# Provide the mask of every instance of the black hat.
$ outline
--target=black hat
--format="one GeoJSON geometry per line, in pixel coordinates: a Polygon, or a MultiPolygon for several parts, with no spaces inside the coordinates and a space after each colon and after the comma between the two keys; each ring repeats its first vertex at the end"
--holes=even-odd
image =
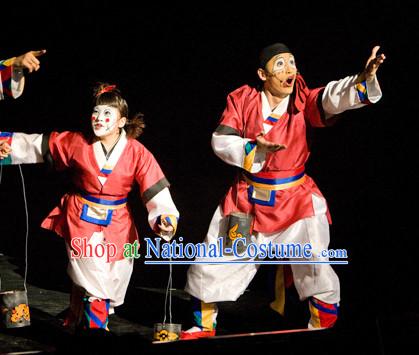
{"type": "Polygon", "coordinates": [[[264,68],[271,58],[278,54],[283,53],[291,53],[290,49],[284,44],[282,43],[274,43],[262,49],[262,50],[259,57],[259,64],[260,68],[264,68]]]}

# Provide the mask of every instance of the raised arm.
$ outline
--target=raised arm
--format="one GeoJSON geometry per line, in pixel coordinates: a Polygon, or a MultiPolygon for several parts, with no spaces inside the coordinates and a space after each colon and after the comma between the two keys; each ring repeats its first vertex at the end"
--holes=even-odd
{"type": "Polygon", "coordinates": [[[30,51],[22,55],[5,60],[0,60],[0,100],[4,99],[5,95],[15,98],[19,97],[23,92],[25,81],[23,69],[27,69],[29,73],[40,70],[40,62],[38,58],[39,57],[46,53],[46,50],[40,50],[38,51],[30,51]]]}
{"type": "Polygon", "coordinates": [[[364,69],[360,74],[347,77],[337,81],[333,81],[327,84],[323,93],[322,100],[322,105],[327,118],[347,110],[354,109],[378,102],[381,98],[382,94],[376,75],[379,68],[386,58],[384,54],[376,55],[380,47],[376,46],[372,49],[370,57],[367,60],[364,69]]]}

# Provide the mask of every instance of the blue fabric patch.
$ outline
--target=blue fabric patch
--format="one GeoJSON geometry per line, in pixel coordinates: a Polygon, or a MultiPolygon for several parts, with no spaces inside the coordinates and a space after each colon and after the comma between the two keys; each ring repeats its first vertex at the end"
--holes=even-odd
{"type": "Polygon", "coordinates": [[[113,212],[113,210],[106,210],[106,218],[102,219],[98,219],[90,216],[88,216],[89,205],[85,204],[84,203],[80,219],[81,219],[87,222],[99,225],[107,226],[111,223],[113,212]]]}
{"type": "Polygon", "coordinates": [[[249,202],[256,204],[267,206],[274,206],[275,202],[276,191],[272,190],[273,191],[269,191],[270,193],[270,199],[268,200],[267,201],[254,198],[253,195],[254,188],[251,184],[248,188],[248,196],[249,202]]]}

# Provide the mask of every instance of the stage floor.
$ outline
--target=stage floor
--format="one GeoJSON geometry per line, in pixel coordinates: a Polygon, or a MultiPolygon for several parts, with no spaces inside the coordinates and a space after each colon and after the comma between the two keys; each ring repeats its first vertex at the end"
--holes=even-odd
{"type": "MultiPolygon", "coordinates": [[[[125,304],[116,309],[116,314],[110,316],[109,326],[112,332],[107,334],[83,334],[75,335],[61,327],[69,299],[69,293],[27,284],[31,321],[31,326],[22,328],[0,330],[0,354],[34,354],[38,353],[53,354],[67,353],[110,354],[132,353],[161,354],[210,354],[248,352],[271,354],[408,354],[407,348],[419,334],[419,325],[418,318],[395,320],[399,324],[392,324],[392,319],[381,319],[365,320],[358,325],[340,320],[335,329],[316,331],[288,332],[279,332],[280,330],[304,328],[306,323],[306,310],[301,303],[291,304],[293,321],[283,319],[269,308],[269,298],[255,291],[249,290],[236,302],[224,302],[219,304],[220,311],[217,334],[215,338],[157,344],[152,342],[153,324],[162,321],[165,293],[165,288],[142,287],[134,281],[129,287],[125,304]]],[[[23,284],[22,271],[11,257],[0,255],[0,272],[2,284],[2,291],[21,289],[23,284]]],[[[182,323],[184,328],[188,328],[189,316],[189,296],[181,290],[173,289],[173,323],[182,323]]],[[[166,276],[161,280],[164,287],[166,276]]]]}

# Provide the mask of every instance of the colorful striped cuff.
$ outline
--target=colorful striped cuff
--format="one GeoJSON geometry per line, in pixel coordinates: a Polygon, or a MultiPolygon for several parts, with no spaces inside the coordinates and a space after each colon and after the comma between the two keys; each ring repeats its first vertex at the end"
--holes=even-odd
{"type": "Polygon", "coordinates": [[[11,58],[6,60],[0,61],[0,78],[2,86],[2,90],[4,94],[11,97],[12,95],[11,84],[13,65],[15,58],[11,58]]]}
{"type": "Polygon", "coordinates": [[[368,95],[366,81],[364,81],[357,84],[356,85],[356,89],[361,103],[366,104],[371,104],[371,103],[368,98],[368,95]]]}
{"type": "MultiPolygon", "coordinates": [[[[9,132],[0,132],[0,143],[3,142],[7,142],[10,146],[12,145],[13,133],[9,132]]],[[[9,156],[5,158],[0,160],[0,165],[11,165],[12,163],[12,159],[10,155],[9,156]]]]}
{"type": "Polygon", "coordinates": [[[16,58],[15,57],[5,60],[1,60],[0,63],[0,71],[4,69],[12,66],[16,58]]]}
{"type": "Polygon", "coordinates": [[[247,171],[251,172],[252,167],[255,157],[257,147],[257,143],[254,141],[250,141],[244,146],[245,151],[245,155],[243,165],[243,169],[247,171]]]}

